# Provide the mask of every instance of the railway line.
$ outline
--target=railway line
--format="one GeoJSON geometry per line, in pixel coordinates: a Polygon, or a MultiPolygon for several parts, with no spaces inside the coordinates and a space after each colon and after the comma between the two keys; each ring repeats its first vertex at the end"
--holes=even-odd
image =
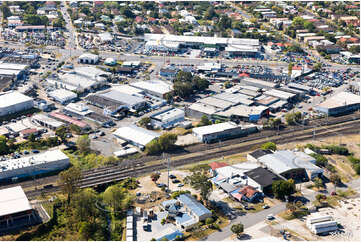
{"type": "MultiPolygon", "coordinates": [[[[272,141],[278,144],[299,141],[303,141],[314,137],[313,128],[309,128],[307,129],[284,133],[280,133],[280,135],[271,137],[265,135],[254,137],[250,137],[244,142],[221,147],[217,146],[215,148],[208,150],[204,150],[179,157],[175,156],[172,159],[172,167],[176,167],[194,163],[199,161],[208,160],[224,156],[240,153],[254,148],[268,141],[272,141]]],[[[159,164],[138,167],[134,167],[130,169],[126,169],[120,166],[102,167],[99,169],[93,169],[83,173],[83,177],[80,181],[79,187],[81,188],[92,187],[103,184],[119,181],[129,177],[135,177],[149,173],[158,170],[166,169],[167,165],[161,161],[162,159],[155,160],[155,162],[159,161],[159,164]]],[[[354,134],[360,132],[359,120],[352,120],[344,123],[342,122],[335,121],[335,124],[329,124],[325,127],[314,128],[317,132],[317,138],[332,136],[336,136],[335,132],[345,134],[354,134]]],[[[50,189],[42,189],[35,191],[26,192],[28,196],[33,197],[37,196],[43,193],[53,192],[59,189],[57,186],[50,189]]]]}

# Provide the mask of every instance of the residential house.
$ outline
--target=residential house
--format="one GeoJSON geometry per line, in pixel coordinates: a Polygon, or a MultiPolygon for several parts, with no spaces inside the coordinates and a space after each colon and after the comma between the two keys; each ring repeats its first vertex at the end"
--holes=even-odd
{"type": "Polygon", "coordinates": [[[237,190],[232,192],[231,195],[234,198],[240,202],[243,201],[252,203],[256,203],[262,201],[264,196],[262,192],[258,191],[258,190],[251,186],[245,186],[245,187],[238,189],[237,190]]]}

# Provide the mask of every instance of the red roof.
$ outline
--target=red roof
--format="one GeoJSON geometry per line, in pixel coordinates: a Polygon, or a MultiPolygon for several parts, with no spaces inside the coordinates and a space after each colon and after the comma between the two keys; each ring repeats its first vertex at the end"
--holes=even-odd
{"type": "Polygon", "coordinates": [[[239,77],[249,77],[249,74],[248,74],[244,72],[243,72],[239,74],[239,77]]]}
{"type": "Polygon", "coordinates": [[[354,43],[358,43],[359,41],[359,39],[354,37],[350,37],[352,38],[349,38],[349,41],[354,43]]]}
{"type": "Polygon", "coordinates": [[[294,66],[293,65],[292,70],[302,70],[302,67],[300,66],[294,66]]]}
{"type": "Polygon", "coordinates": [[[276,43],[277,46],[282,47],[285,45],[282,43],[276,43]]]}
{"type": "Polygon", "coordinates": [[[135,20],[138,24],[139,23],[143,21],[143,18],[139,16],[136,16],[135,20]]]}
{"type": "Polygon", "coordinates": [[[149,21],[154,22],[152,21],[156,21],[156,19],[152,17],[151,18],[150,16],[149,21]]]}
{"type": "Polygon", "coordinates": [[[243,194],[237,193],[232,193],[234,194],[230,194],[239,201],[241,201],[243,196],[243,194]]]}
{"type": "Polygon", "coordinates": [[[274,43],[270,41],[270,42],[267,43],[268,46],[270,46],[274,45],[274,43]]]}
{"type": "Polygon", "coordinates": [[[208,165],[212,168],[210,169],[214,170],[222,167],[229,166],[227,163],[221,162],[213,162],[208,165]]]}
{"type": "Polygon", "coordinates": [[[88,126],[88,124],[84,122],[74,119],[63,114],[56,112],[54,112],[49,115],[55,118],[57,118],[66,122],[69,123],[73,124],[79,127],[84,128],[88,126]]]}
{"type": "Polygon", "coordinates": [[[169,22],[177,22],[177,19],[171,18],[173,19],[169,19],[169,22]]]}
{"type": "Polygon", "coordinates": [[[307,21],[311,22],[317,22],[319,20],[315,19],[312,19],[307,21]]]}
{"type": "Polygon", "coordinates": [[[30,134],[38,132],[38,130],[34,128],[30,128],[26,129],[19,132],[24,135],[26,134],[30,134]]]}
{"type": "Polygon", "coordinates": [[[244,187],[241,191],[240,189],[239,193],[244,195],[249,198],[253,196],[257,191],[256,189],[250,186],[248,186],[244,187]]]}

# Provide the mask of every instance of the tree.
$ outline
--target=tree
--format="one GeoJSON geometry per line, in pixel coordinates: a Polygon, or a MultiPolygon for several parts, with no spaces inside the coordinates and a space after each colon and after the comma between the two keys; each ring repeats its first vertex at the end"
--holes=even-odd
{"type": "Polygon", "coordinates": [[[29,135],[28,140],[31,142],[35,142],[36,140],[36,138],[35,133],[34,135],[33,133],[29,135]]]}
{"type": "Polygon", "coordinates": [[[297,112],[293,113],[287,113],[285,116],[286,121],[288,125],[292,125],[299,124],[302,118],[302,113],[300,112],[297,112]]]}
{"type": "Polygon", "coordinates": [[[9,146],[7,144],[7,140],[5,136],[1,135],[0,138],[0,155],[2,155],[7,154],[9,150],[9,146]]]}
{"type": "Polygon", "coordinates": [[[177,135],[175,134],[169,133],[165,133],[161,135],[158,140],[160,147],[162,151],[168,151],[170,149],[174,148],[174,145],[177,140],[177,135]]]}
{"type": "Polygon", "coordinates": [[[209,177],[204,173],[200,172],[196,172],[191,175],[186,177],[184,180],[184,182],[191,185],[194,189],[199,190],[200,190],[200,194],[202,198],[202,200],[206,202],[208,199],[208,197],[213,188],[212,184],[209,180],[209,177]]]}
{"type": "Polygon", "coordinates": [[[184,82],[176,81],[173,86],[174,92],[177,95],[183,98],[190,96],[193,92],[192,84],[189,82],[184,82]]]}
{"type": "Polygon", "coordinates": [[[286,204],[286,208],[290,211],[291,211],[292,215],[297,209],[297,207],[293,202],[289,202],[286,204]]]}
{"type": "Polygon", "coordinates": [[[110,186],[104,191],[103,196],[103,201],[108,205],[111,207],[113,213],[115,213],[119,212],[119,210],[123,211],[129,208],[131,205],[133,201],[133,196],[131,196],[127,189],[123,188],[118,185],[114,185],[110,186]]]}
{"type": "Polygon", "coordinates": [[[128,18],[129,18],[133,19],[135,16],[131,10],[130,11],[129,7],[125,7],[122,12],[122,14],[128,18]]]}
{"type": "Polygon", "coordinates": [[[5,18],[6,20],[6,18],[11,16],[12,14],[8,6],[6,6],[3,4],[0,8],[2,12],[4,20],[5,18]]]}
{"type": "Polygon", "coordinates": [[[204,126],[212,124],[212,123],[206,115],[203,115],[201,118],[201,120],[199,124],[197,125],[200,126],[204,126]]]}
{"type": "Polygon", "coordinates": [[[318,62],[313,66],[313,70],[316,71],[320,71],[322,67],[322,64],[318,62]]]}
{"type": "Polygon", "coordinates": [[[82,135],[77,138],[76,145],[79,151],[80,152],[84,154],[88,153],[90,150],[90,140],[88,136],[89,135],[82,135]]]}
{"type": "Polygon", "coordinates": [[[158,172],[156,173],[152,173],[151,176],[152,181],[156,183],[159,179],[160,178],[160,174],[158,172]]]}
{"type": "Polygon", "coordinates": [[[239,237],[244,231],[244,225],[241,223],[237,224],[235,224],[231,226],[231,231],[238,236],[236,237],[239,238],[239,237]]]}
{"type": "Polygon", "coordinates": [[[67,203],[69,204],[71,200],[73,194],[77,191],[77,187],[81,177],[81,172],[79,168],[74,166],[67,170],[63,171],[59,174],[59,179],[58,181],[60,186],[62,190],[67,196],[67,203]]]}
{"type": "Polygon", "coordinates": [[[315,178],[313,182],[314,182],[314,186],[319,189],[320,187],[321,189],[323,187],[323,183],[322,179],[318,178],[315,178]]]}
{"type": "Polygon", "coordinates": [[[261,149],[266,150],[270,150],[274,151],[277,150],[277,147],[275,143],[271,142],[267,142],[267,143],[262,144],[261,149]]]}
{"type": "Polygon", "coordinates": [[[339,175],[334,173],[335,174],[331,174],[330,179],[330,181],[334,184],[335,188],[337,188],[335,187],[341,183],[341,179],[339,175]]]}
{"type": "Polygon", "coordinates": [[[205,223],[205,224],[209,225],[213,223],[214,223],[214,219],[210,217],[211,218],[206,218],[205,223]]]}
{"type": "Polygon", "coordinates": [[[65,143],[67,140],[66,136],[68,132],[68,128],[66,126],[62,126],[58,128],[57,128],[55,132],[56,135],[61,139],[62,143],[65,143]]]}
{"type": "Polygon", "coordinates": [[[147,126],[147,123],[148,125],[151,121],[150,117],[143,117],[138,123],[139,125],[145,127],[143,126],[147,126]]]}
{"type": "Polygon", "coordinates": [[[292,179],[287,181],[283,180],[274,181],[272,184],[272,190],[276,198],[282,199],[282,200],[287,196],[291,195],[295,190],[295,185],[293,180],[292,179]]]}
{"type": "Polygon", "coordinates": [[[146,145],[145,149],[147,154],[151,155],[153,154],[157,154],[161,152],[161,147],[157,139],[155,139],[153,140],[146,145]]]}
{"type": "Polygon", "coordinates": [[[349,49],[350,52],[354,54],[359,54],[360,52],[360,46],[358,45],[353,45],[355,46],[351,46],[349,49]]]}
{"type": "Polygon", "coordinates": [[[289,63],[288,68],[288,74],[290,77],[292,73],[292,69],[294,65],[293,63],[289,63]]]}
{"type": "Polygon", "coordinates": [[[270,118],[268,122],[270,127],[270,128],[275,129],[275,128],[279,128],[279,127],[282,123],[281,119],[279,118],[277,118],[273,119],[275,118],[270,118]]]}
{"type": "Polygon", "coordinates": [[[87,189],[82,189],[81,191],[74,195],[73,199],[71,202],[74,208],[74,212],[77,217],[81,221],[87,221],[92,220],[93,223],[99,211],[98,209],[95,205],[98,199],[96,192],[91,188],[85,188],[87,189]]]}
{"type": "Polygon", "coordinates": [[[210,20],[215,17],[217,17],[217,15],[213,7],[212,6],[208,7],[208,8],[205,13],[204,16],[205,19],[210,20]]]}

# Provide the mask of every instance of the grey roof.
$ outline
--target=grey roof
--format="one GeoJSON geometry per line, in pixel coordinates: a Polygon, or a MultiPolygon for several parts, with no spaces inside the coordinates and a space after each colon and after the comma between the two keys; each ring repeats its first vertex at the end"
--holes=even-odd
{"type": "Polygon", "coordinates": [[[179,196],[178,200],[179,200],[191,210],[192,210],[193,213],[200,217],[201,216],[205,214],[211,214],[210,210],[209,210],[189,194],[183,194],[179,196]]]}
{"type": "Polygon", "coordinates": [[[259,167],[249,171],[245,172],[244,174],[256,182],[263,187],[266,187],[272,185],[273,182],[279,180],[281,180],[281,178],[272,172],[268,170],[261,167],[259,167]]]}
{"type": "Polygon", "coordinates": [[[261,157],[257,160],[265,165],[270,169],[275,172],[279,174],[286,172],[293,169],[298,169],[302,168],[308,171],[317,172],[322,172],[323,170],[317,166],[313,164],[316,160],[314,158],[302,152],[294,152],[287,150],[283,150],[279,151],[274,152],[276,153],[266,155],[261,157]]]}
{"type": "Polygon", "coordinates": [[[265,150],[260,149],[256,150],[248,154],[257,159],[262,156],[269,154],[273,154],[273,152],[269,150],[265,150]]]}
{"type": "Polygon", "coordinates": [[[230,184],[226,182],[224,182],[220,184],[220,187],[225,191],[228,193],[230,193],[236,190],[237,188],[230,184]]]}
{"type": "Polygon", "coordinates": [[[145,102],[146,101],[142,98],[137,96],[131,95],[114,90],[112,90],[108,92],[103,94],[100,94],[100,96],[120,102],[127,104],[131,106],[141,103],[145,102]]]}
{"type": "Polygon", "coordinates": [[[254,103],[253,101],[249,99],[249,96],[243,94],[237,93],[238,94],[228,93],[224,92],[213,96],[215,98],[226,101],[231,102],[235,104],[241,104],[250,105],[254,103]]]}

